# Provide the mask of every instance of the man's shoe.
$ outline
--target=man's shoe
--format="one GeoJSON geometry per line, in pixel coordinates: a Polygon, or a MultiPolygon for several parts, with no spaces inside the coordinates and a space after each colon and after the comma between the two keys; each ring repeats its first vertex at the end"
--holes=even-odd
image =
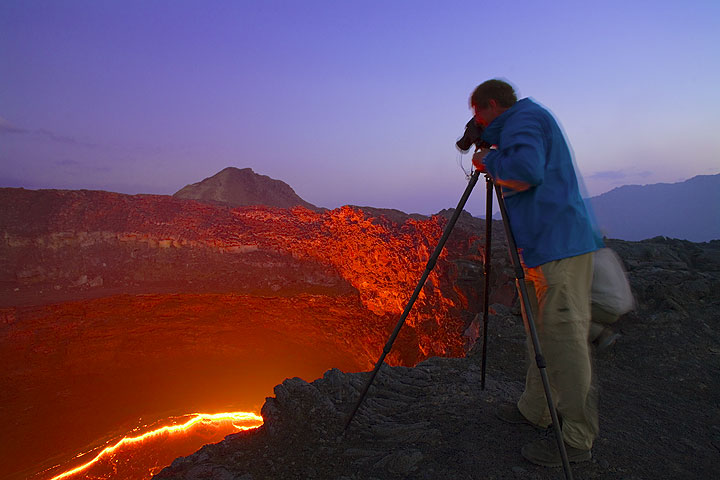
{"type": "MultiPolygon", "coordinates": [[[[542,438],[524,446],[521,451],[522,456],[527,460],[534,464],[547,467],[557,467],[562,466],[562,459],[558,448],[556,439],[552,438],[542,438]]],[[[589,461],[592,457],[591,450],[584,450],[572,447],[566,444],[565,447],[569,462],[574,463],[589,461]]]]}
{"type": "Polygon", "coordinates": [[[508,403],[504,403],[497,408],[495,412],[496,417],[507,423],[514,424],[524,424],[532,426],[537,429],[543,430],[545,427],[535,424],[530,421],[523,415],[515,404],[508,403]]]}
{"type": "Polygon", "coordinates": [[[600,353],[615,344],[615,342],[622,336],[619,334],[614,332],[609,328],[605,328],[597,338],[593,342],[596,346],[596,353],[600,353]]]}

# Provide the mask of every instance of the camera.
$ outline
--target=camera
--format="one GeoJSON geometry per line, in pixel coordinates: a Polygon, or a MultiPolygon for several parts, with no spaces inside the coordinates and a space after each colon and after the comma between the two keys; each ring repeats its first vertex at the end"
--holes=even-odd
{"type": "Polygon", "coordinates": [[[473,116],[467,123],[463,135],[456,143],[457,148],[462,152],[465,153],[469,150],[472,145],[475,145],[476,149],[485,148],[489,148],[490,144],[482,140],[481,138],[484,128],[476,123],[473,116]]]}

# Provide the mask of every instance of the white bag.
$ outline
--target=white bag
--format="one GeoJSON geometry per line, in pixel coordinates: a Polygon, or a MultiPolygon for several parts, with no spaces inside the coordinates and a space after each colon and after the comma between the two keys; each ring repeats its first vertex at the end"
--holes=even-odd
{"type": "Polygon", "coordinates": [[[617,254],[609,248],[603,248],[594,252],[593,259],[594,269],[591,293],[592,303],[597,305],[604,310],[615,315],[621,315],[633,309],[636,304],[621,260],[617,254]]]}

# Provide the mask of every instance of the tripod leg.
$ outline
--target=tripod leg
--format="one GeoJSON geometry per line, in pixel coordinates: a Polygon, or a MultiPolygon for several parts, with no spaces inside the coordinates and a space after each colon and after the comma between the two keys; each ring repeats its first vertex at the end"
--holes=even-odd
{"type": "Polygon", "coordinates": [[[478,180],[480,172],[476,170],[472,175],[466,188],[451,218],[445,228],[444,232],[427,264],[425,269],[411,297],[384,348],[382,353],[373,370],[347,420],[344,427],[344,431],[346,431],[363,401],[370,387],[392,346],[411,309],[418,297],[430,273],[435,266],[436,262],[460,215],[470,195],[478,180]]]}
{"type": "Polygon", "coordinates": [[[536,364],[540,374],[553,425],[566,479],[571,480],[573,478],[556,409],[554,403],[546,369],[546,363],[543,356],[534,320],[529,296],[525,282],[525,274],[521,263],[512,231],[509,222],[503,196],[500,188],[496,188],[496,194],[502,217],[507,239],[510,256],[514,265],[516,279],[525,311],[535,355],[536,364]]]}
{"type": "Polygon", "coordinates": [[[491,247],[492,225],[493,184],[490,177],[486,175],[486,238],[485,247],[484,270],[485,279],[484,286],[483,338],[481,373],[481,389],[485,390],[487,348],[487,331],[489,308],[490,278],[491,264],[491,247]]]}

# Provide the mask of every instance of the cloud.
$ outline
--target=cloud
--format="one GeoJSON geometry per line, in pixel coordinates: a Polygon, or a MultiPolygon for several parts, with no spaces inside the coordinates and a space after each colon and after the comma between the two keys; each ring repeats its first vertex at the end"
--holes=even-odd
{"type": "Polygon", "coordinates": [[[586,178],[594,180],[605,181],[625,181],[633,179],[653,177],[654,173],[651,171],[645,170],[641,171],[623,170],[610,170],[606,171],[601,171],[595,173],[586,178]]]}
{"type": "Polygon", "coordinates": [[[594,180],[619,180],[627,178],[628,174],[621,170],[614,170],[612,171],[606,171],[596,172],[588,177],[594,180]]]}
{"type": "Polygon", "coordinates": [[[27,131],[19,128],[14,125],[4,118],[0,116],[0,133],[4,134],[19,133],[27,133],[27,131]]]}
{"type": "Polygon", "coordinates": [[[62,167],[77,167],[82,165],[81,163],[75,160],[68,159],[64,159],[55,162],[55,166],[62,167]]]}
{"type": "Polygon", "coordinates": [[[88,164],[88,163],[68,158],[63,158],[65,159],[55,161],[53,165],[58,168],[62,168],[66,172],[71,172],[76,173],[80,172],[103,173],[108,173],[114,171],[109,165],[99,165],[94,163],[88,164]]]}
{"type": "Polygon", "coordinates": [[[44,129],[31,130],[19,127],[13,124],[3,117],[0,117],[0,134],[13,134],[34,136],[44,138],[53,142],[90,148],[97,148],[99,145],[80,141],[72,137],[58,135],[48,130],[44,129]]]}
{"type": "Polygon", "coordinates": [[[40,129],[30,133],[41,136],[54,142],[70,145],[74,145],[89,148],[97,148],[98,145],[86,142],[79,141],[72,137],[60,136],[53,133],[49,131],[44,129],[40,129]]]}

